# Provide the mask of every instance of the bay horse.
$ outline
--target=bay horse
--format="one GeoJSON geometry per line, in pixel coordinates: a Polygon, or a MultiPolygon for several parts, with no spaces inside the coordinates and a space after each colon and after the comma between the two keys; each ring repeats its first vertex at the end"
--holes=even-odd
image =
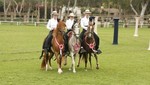
{"type": "Polygon", "coordinates": [[[52,45],[51,50],[47,56],[45,52],[43,53],[43,57],[44,57],[41,65],[42,69],[44,67],[46,67],[46,70],[47,72],[49,65],[51,70],[52,69],[51,64],[51,59],[53,56],[54,54],[55,56],[57,61],[58,67],[58,72],[60,75],[63,71],[62,70],[62,65],[61,67],[62,62],[62,58],[64,58],[64,47],[65,49],[64,44],[64,35],[65,31],[64,33],[66,26],[65,22],[60,20],[57,25],[56,29],[54,30],[52,36],[53,34],[53,37],[51,43],[52,45]]]}
{"type": "Polygon", "coordinates": [[[96,69],[99,69],[98,58],[96,53],[97,51],[95,49],[95,45],[96,45],[94,37],[94,27],[95,23],[91,22],[89,22],[89,24],[88,28],[83,37],[83,41],[82,39],[83,44],[82,45],[85,50],[85,52],[81,53],[79,53],[79,59],[77,67],[79,67],[81,58],[82,56],[85,61],[85,70],[87,70],[87,67],[88,57],[89,55],[89,59],[91,70],[92,68],[91,58],[93,53],[96,60],[96,69]]]}
{"type": "Polygon", "coordinates": [[[74,74],[75,72],[76,74],[75,65],[75,61],[76,53],[77,55],[80,49],[80,45],[81,46],[79,37],[80,33],[79,23],[77,21],[73,26],[72,32],[71,30],[68,34],[69,38],[68,44],[69,50],[69,52],[71,56],[72,63],[70,68],[68,69],[71,70],[72,69],[74,74]]]}

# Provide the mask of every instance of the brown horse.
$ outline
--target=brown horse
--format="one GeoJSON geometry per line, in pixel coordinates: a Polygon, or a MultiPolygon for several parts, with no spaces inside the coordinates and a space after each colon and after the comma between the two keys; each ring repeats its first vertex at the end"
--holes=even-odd
{"type": "Polygon", "coordinates": [[[99,68],[98,60],[95,48],[96,42],[95,44],[94,33],[94,25],[96,25],[92,22],[89,22],[89,25],[87,30],[84,35],[83,42],[82,40],[83,44],[82,47],[83,45],[83,47],[86,51],[87,52],[79,53],[79,59],[77,67],[79,67],[81,58],[83,55],[83,57],[85,60],[85,70],[87,70],[87,69],[88,55],[89,57],[90,66],[92,69],[91,57],[93,53],[96,60],[96,69],[100,69],[99,68]]]}
{"type": "Polygon", "coordinates": [[[62,68],[61,64],[62,62],[62,58],[64,58],[64,37],[63,39],[65,29],[66,27],[65,23],[63,21],[59,21],[57,27],[53,32],[53,38],[51,42],[52,44],[51,51],[47,56],[46,53],[43,53],[43,57],[44,57],[41,65],[42,69],[44,67],[46,67],[46,71],[47,70],[49,65],[47,64],[50,64],[50,67],[52,70],[51,65],[51,59],[55,53],[56,61],[57,59],[58,68],[58,72],[59,74],[62,73],[62,69],[60,68],[62,68]]]}

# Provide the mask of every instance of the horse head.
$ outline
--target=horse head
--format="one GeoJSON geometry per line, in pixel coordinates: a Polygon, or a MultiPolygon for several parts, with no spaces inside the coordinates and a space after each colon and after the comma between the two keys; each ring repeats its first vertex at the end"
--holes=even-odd
{"type": "Polygon", "coordinates": [[[94,28],[95,23],[93,22],[89,22],[89,25],[86,33],[87,37],[91,38],[92,36],[93,38],[94,28]]]}
{"type": "Polygon", "coordinates": [[[95,43],[94,34],[94,30],[95,24],[93,20],[91,22],[89,19],[89,25],[85,34],[85,39],[84,37],[86,45],[89,45],[87,46],[91,49],[94,49],[95,43]]]}
{"type": "Polygon", "coordinates": [[[56,30],[59,32],[64,33],[66,28],[66,25],[64,21],[60,20],[58,20],[58,22],[56,30]]]}
{"type": "Polygon", "coordinates": [[[79,24],[80,26],[79,22],[75,21],[72,27],[74,34],[77,38],[79,38],[80,32],[79,24]]]}

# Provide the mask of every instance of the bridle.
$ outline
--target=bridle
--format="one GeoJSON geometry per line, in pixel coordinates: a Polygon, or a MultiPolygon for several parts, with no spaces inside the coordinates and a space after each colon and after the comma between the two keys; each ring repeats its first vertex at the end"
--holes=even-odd
{"type": "Polygon", "coordinates": [[[94,32],[90,30],[93,30],[93,26],[89,26],[89,27],[86,33],[84,40],[87,45],[90,49],[92,49],[93,52],[96,52],[96,50],[94,50],[94,48],[96,45],[94,37],[94,32]],[[92,41],[92,43],[88,43],[87,40],[89,34],[91,34],[91,37],[88,38],[92,38],[93,43],[92,41]]]}
{"type": "MultiPolygon", "coordinates": [[[[64,44],[60,44],[57,39],[56,37],[57,35],[54,37],[56,43],[58,46],[60,50],[60,54],[62,57],[62,51],[64,47],[64,44]]],[[[58,33],[62,34],[62,37],[65,33],[65,31],[63,30],[60,29],[62,28],[59,28],[58,33]]]]}

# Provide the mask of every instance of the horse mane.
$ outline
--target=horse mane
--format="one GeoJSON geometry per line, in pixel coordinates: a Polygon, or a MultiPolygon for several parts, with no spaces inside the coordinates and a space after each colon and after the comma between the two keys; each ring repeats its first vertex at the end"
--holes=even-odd
{"type": "Polygon", "coordinates": [[[58,23],[56,29],[54,29],[53,36],[57,36],[57,35],[59,31],[64,31],[60,29],[62,29],[67,26],[66,25],[64,22],[65,21],[59,20],[58,19],[58,23]]]}

